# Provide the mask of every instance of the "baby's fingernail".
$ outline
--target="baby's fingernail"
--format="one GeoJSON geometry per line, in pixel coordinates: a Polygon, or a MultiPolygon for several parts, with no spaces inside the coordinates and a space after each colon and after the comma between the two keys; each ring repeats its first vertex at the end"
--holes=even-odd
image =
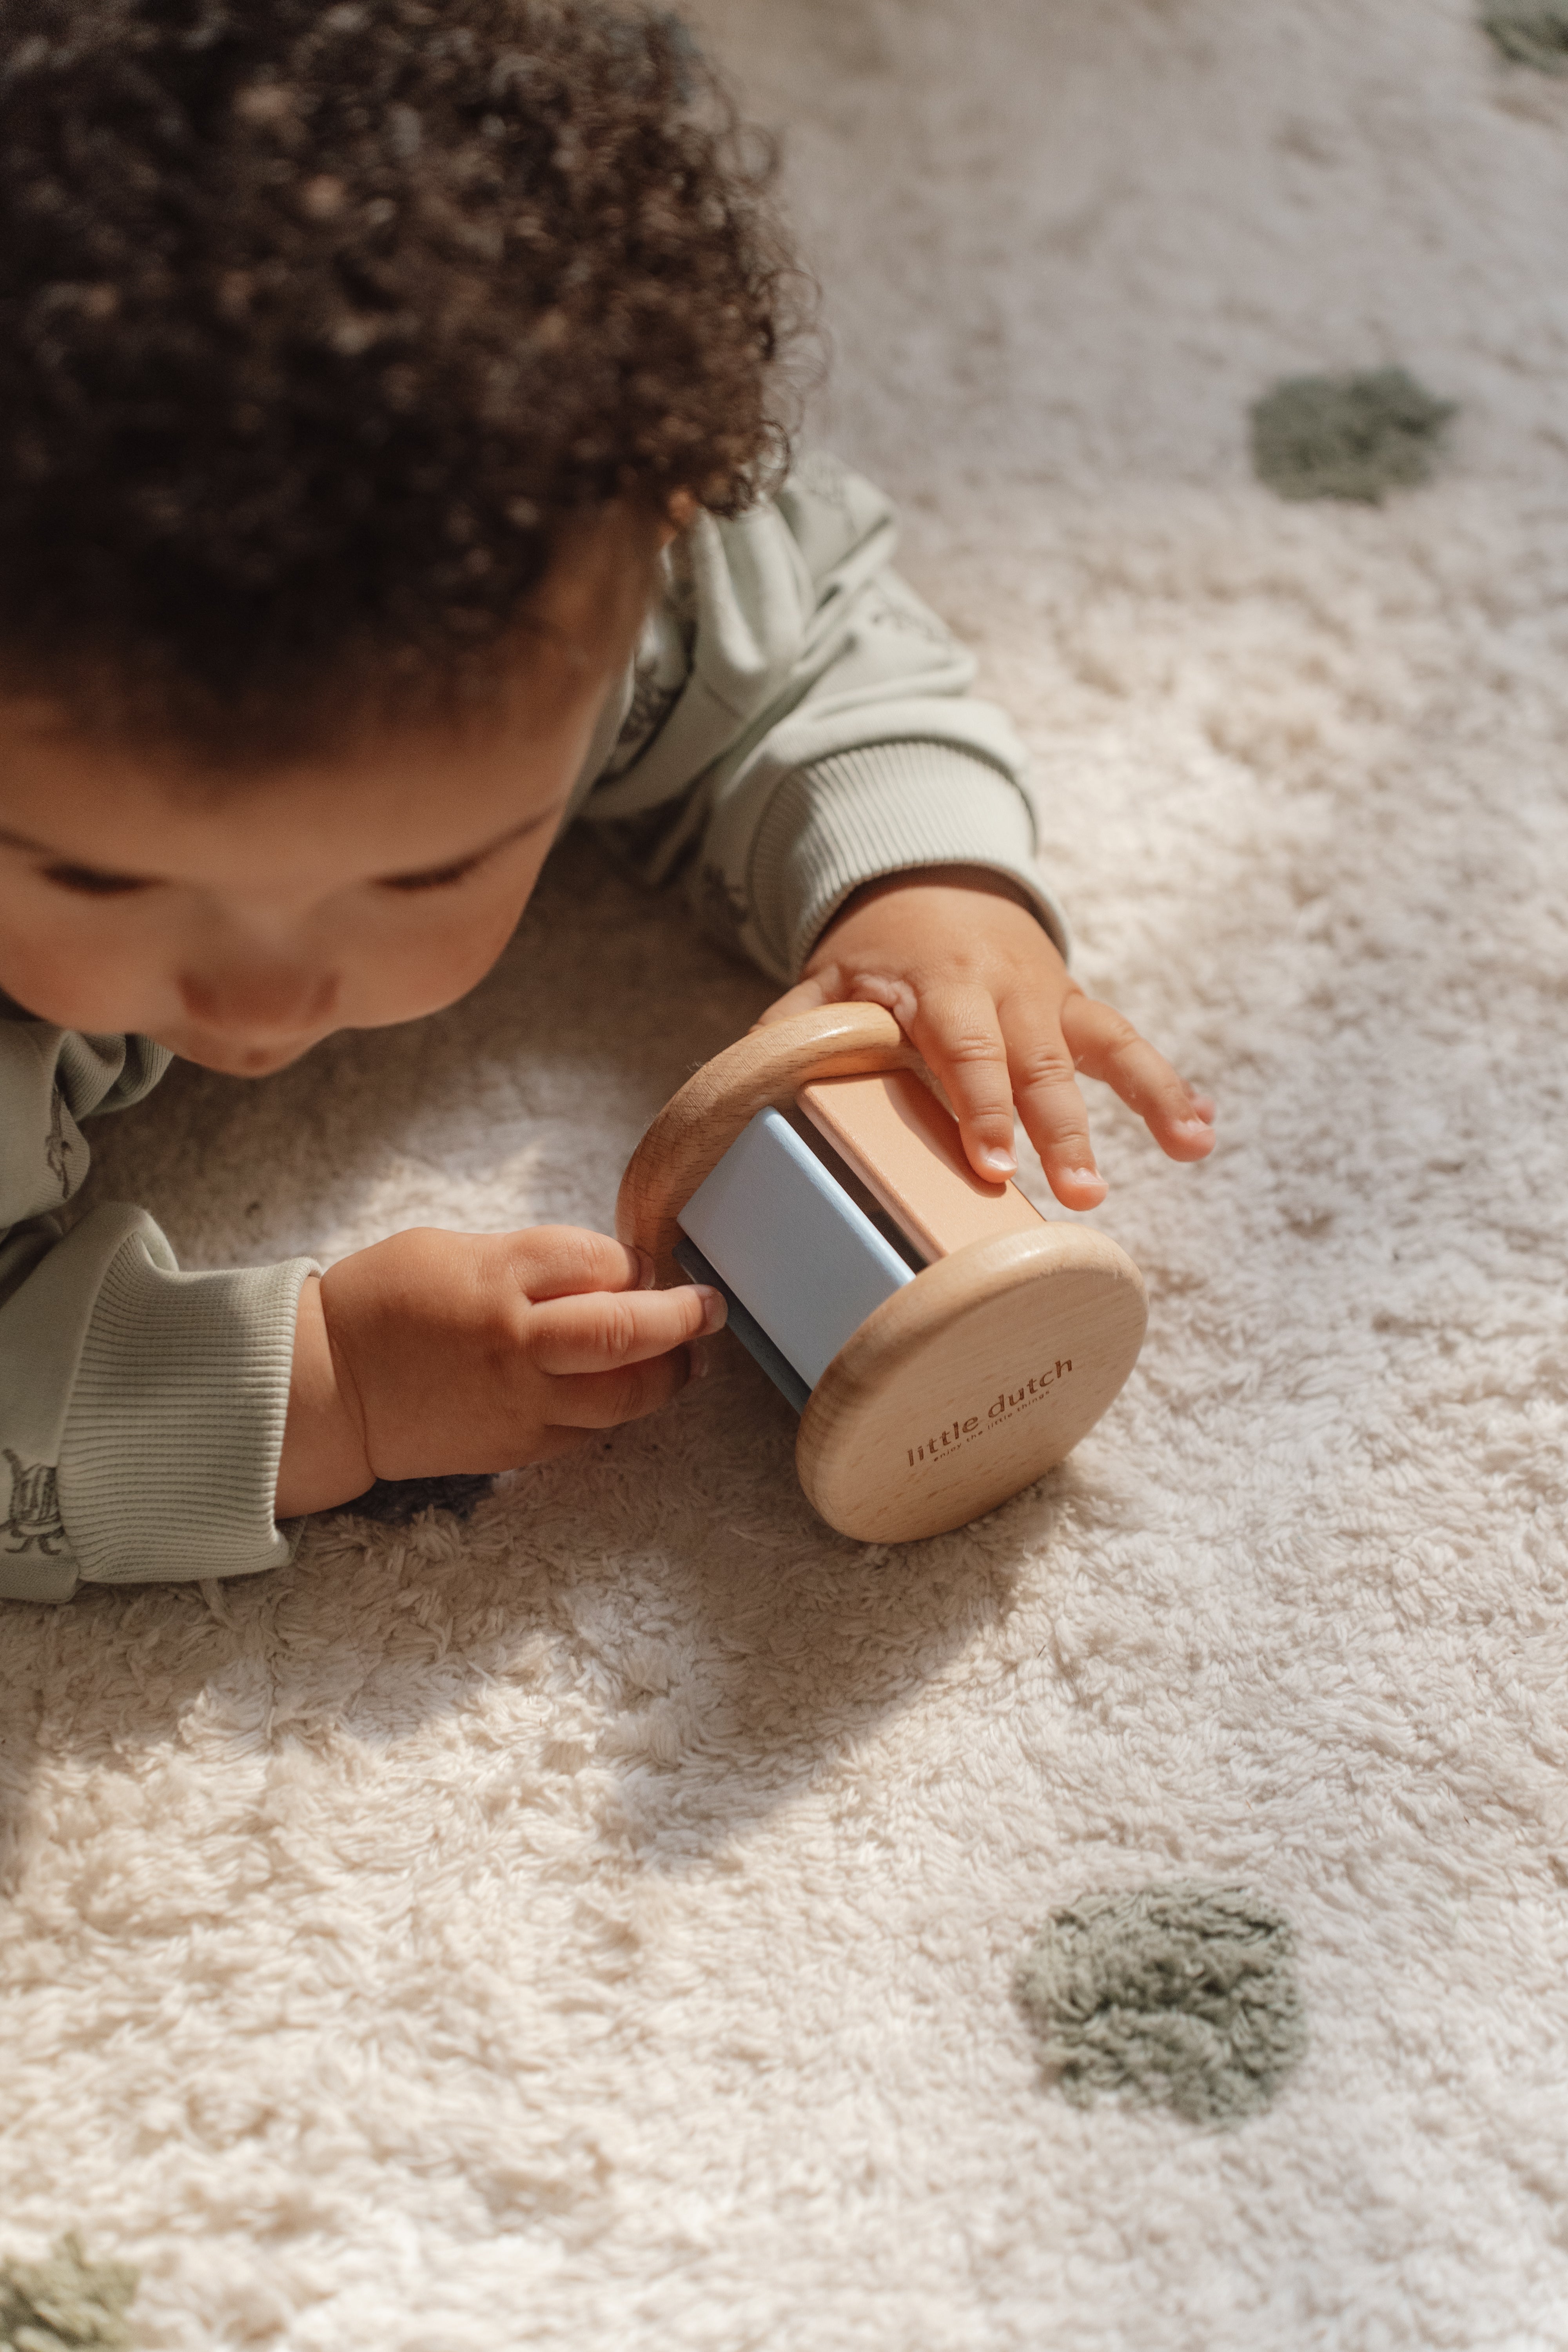
{"type": "Polygon", "coordinates": [[[982,1163],[995,1181],[1006,1181],[1016,1171],[1016,1160],[1013,1153],[999,1147],[988,1147],[982,1150],[980,1156],[982,1163]]]}
{"type": "Polygon", "coordinates": [[[1060,1181],[1079,1189],[1092,1189],[1102,1193],[1108,1189],[1104,1180],[1098,1171],[1092,1168],[1079,1167],[1062,1171],[1060,1181]]]}
{"type": "Polygon", "coordinates": [[[1213,1121],[1199,1118],[1194,1118],[1173,1122],[1173,1133],[1184,1140],[1212,1140],[1214,1134],[1213,1121]]]}
{"type": "Polygon", "coordinates": [[[686,1350],[689,1366],[689,1380],[699,1381],[707,1377],[710,1369],[708,1352],[705,1347],[699,1342],[689,1343],[686,1350]]]}
{"type": "Polygon", "coordinates": [[[654,1261],[649,1253],[637,1246],[632,1253],[637,1262],[638,1270],[637,1286],[640,1290],[647,1290],[654,1286],[656,1280],[656,1268],[654,1261]]]}
{"type": "Polygon", "coordinates": [[[715,1333],[725,1326],[728,1313],[727,1302],[722,1293],[716,1288],[704,1285],[695,1286],[696,1294],[702,1303],[704,1315],[703,1330],[705,1335],[715,1333]]]}

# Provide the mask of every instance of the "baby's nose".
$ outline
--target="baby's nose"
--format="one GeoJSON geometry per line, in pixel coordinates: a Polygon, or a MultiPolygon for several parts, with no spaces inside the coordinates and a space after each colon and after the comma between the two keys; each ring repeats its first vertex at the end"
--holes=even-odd
{"type": "Polygon", "coordinates": [[[257,1042],[291,1038],[329,1020],[340,992],[337,974],[295,966],[247,966],[180,973],[178,991],[186,1013],[207,1030],[239,1035],[257,1042]]]}

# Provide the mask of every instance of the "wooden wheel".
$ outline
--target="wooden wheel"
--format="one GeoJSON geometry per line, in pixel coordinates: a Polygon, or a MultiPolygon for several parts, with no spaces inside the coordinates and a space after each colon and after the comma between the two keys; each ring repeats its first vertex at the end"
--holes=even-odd
{"type": "Polygon", "coordinates": [[[1131,1259],[1109,1237],[1086,1227],[1043,1223],[1038,1234],[1015,1234],[976,1243],[938,1260],[875,1309],[828,1365],[805,1407],[795,1453],[803,1489],[823,1517],[843,1533],[865,1540],[901,1541],[950,1530],[981,1516],[1030,1484],[1070,1450],[1108,1408],[1133,1368],[1148,1317],[1144,1285],[1131,1259]]]}

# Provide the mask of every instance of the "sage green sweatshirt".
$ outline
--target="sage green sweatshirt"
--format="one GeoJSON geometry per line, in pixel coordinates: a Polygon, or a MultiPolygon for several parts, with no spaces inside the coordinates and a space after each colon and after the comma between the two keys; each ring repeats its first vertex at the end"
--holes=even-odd
{"type": "MultiPolygon", "coordinates": [[[[698,919],[783,983],[793,981],[836,908],[869,878],[932,864],[960,862],[996,870],[1063,944],[1063,924],[1036,874],[1034,821],[1015,734],[998,709],[969,697],[973,661],[890,568],[895,522],[888,500],[862,479],[822,456],[805,458],[774,499],[728,523],[701,516],[667,554],[662,589],[626,675],[607,702],[567,814],[596,824],[648,882],[681,879],[698,919]]],[[[89,1582],[184,1580],[255,1572],[287,1560],[300,1530],[273,1517],[298,1298],[312,1260],[226,1271],[183,1272],[153,1219],[134,1205],[101,1204],[68,1226],[60,1217],[89,1172],[88,1120],[142,1100],[163,1076],[171,1056],[144,1037],[65,1032],[0,999],[0,1597],[58,1602],[89,1582]]]]}

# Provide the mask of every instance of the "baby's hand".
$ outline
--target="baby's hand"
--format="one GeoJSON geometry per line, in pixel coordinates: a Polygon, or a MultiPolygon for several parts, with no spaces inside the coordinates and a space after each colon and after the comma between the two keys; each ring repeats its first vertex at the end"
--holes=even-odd
{"type": "Polygon", "coordinates": [[[1105,1197],[1075,1071],[1102,1079],[1142,1118],[1163,1151],[1177,1160],[1197,1160],[1212,1150],[1214,1110],[1116,1011],[1083,993],[1037,919],[979,868],[931,868],[875,883],[859,891],[824,933],[797,985],[763,1013],[764,1024],[836,1002],[871,1002],[887,1006],[942,1084],[958,1116],[969,1160],[978,1174],[994,1181],[1013,1174],[1015,1104],[1058,1199],[1076,1211],[1094,1207],[1105,1197]]]}
{"type": "Polygon", "coordinates": [[[689,1344],[724,1321],[723,1297],[705,1286],[651,1290],[652,1268],[642,1255],[599,1234],[572,1227],[540,1227],[500,1236],[468,1236],[428,1229],[405,1232],[344,1259],[302,1291],[276,1507],[279,1518],[331,1507],[361,1494],[376,1479],[496,1472],[547,1458],[583,1443],[590,1433],[655,1411],[691,1376],[689,1344]]]}

